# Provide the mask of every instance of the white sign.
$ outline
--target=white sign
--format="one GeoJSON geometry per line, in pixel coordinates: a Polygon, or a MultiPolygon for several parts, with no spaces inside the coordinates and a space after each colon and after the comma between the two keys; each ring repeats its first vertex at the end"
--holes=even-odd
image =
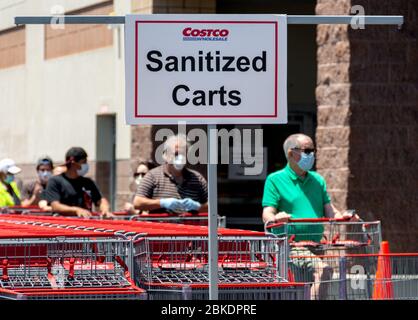
{"type": "Polygon", "coordinates": [[[174,124],[181,120],[191,124],[238,124],[287,123],[287,87],[286,83],[287,71],[287,24],[285,15],[190,15],[159,14],[155,15],[128,15],[125,22],[126,106],[126,120],[128,124],[174,124]]]}

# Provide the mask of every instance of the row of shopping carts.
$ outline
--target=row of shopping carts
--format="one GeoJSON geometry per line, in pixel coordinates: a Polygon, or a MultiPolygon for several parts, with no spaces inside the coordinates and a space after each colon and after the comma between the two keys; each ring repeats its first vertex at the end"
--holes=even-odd
{"type": "MultiPolygon", "coordinates": [[[[0,281],[1,297],[12,299],[118,299],[207,299],[209,284],[208,263],[209,259],[208,230],[206,226],[141,221],[84,219],[22,214],[1,214],[0,219],[0,281]]],[[[418,299],[418,254],[390,254],[381,250],[380,222],[351,222],[329,219],[295,220],[286,224],[271,225],[263,232],[218,228],[218,239],[219,299],[274,300],[331,299],[388,299],[393,298],[418,299]]]]}
{"type": "MultiPolygon", "coordinates": [[[[3,242],[0,240],[0,258],[8,260],[6,275],[14,274],[19,267],[29,272],[22,272],[20,279],[38,277],[37,271],[38,264],[33,264],[33,256],[41,258],[45,266],[40,272],[46,272],[53,267],[48,267],[48,260],[58,270],[63,270],[59,283],[65,288],[73,286],[75,280],[80,288],[89,285],[98,284],[108,279],[109,274],[123,281],[119,285],[127,285],[126,281],[133,279],[132,284],[145,291],[149,299],[201,299],[208,298],[209,277],[208,270],[209,253],[207,227],[200,226],[134,221],[83,220],[74,218],[15,215],[1,215],[0,220],[0,229],[34,229],[33,237],[46,230],[65,233],[59,235],[60,244],[71,242],[73,238],[66,236],[66,232],[77,232],[77,237],[83,232],[103,236],[113,235],[117,238],[107,246],[99,246],[96,239],[88,239],[85,246],[62,248],[60,260],[52,237],[48,240],[51,245],[39,253],[25,247],[30,239],[16,234],[17,240],[24,248],[15,252],[3,249],[3,242]],[[115,243],[124,243],[124,248],[118,247],[115,243]],[[16,260],[21,263],[8,263],[16,260]],[[104,273],[108,277],[100,278],[104,273]]],[[[286,267],[280,264],[286,262],[286,239],[273,236],[267,236],[261,232],[219,228],[219,258],[218,265],[220,282],[219,286],[220,298],[249,299],[303,299],[304,285],[291,283],[286,280],[286,267]]],[[[42,275],[48,289],[59,290],[52,285],[47,273],[42,275]]],[[[34,290],[43,287],[36,281],[35,288],[29,283],[34,290]]],[[[7,287],[5,282],[1,286],[10,291],[11,286],[7,287]]]]}

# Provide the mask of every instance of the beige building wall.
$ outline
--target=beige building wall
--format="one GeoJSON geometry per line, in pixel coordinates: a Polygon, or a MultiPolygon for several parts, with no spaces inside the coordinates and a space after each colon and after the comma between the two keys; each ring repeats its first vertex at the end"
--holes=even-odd
{"type": "MultiPolygon", "coordinates": [[[[15,28],[14,17],[20,15],[51,15],[62,6],[66,13],[71,12],[78,14],[104,14],[112,12],[118,15],[125,15],[131,11],[131,2],[124,0],[48,0],[38,1],[5,0],[0,2],[0,54],[9,57],[22,54],[24,58],[10,58],[0,66],[0,158],[9,157],[14,159],[24,170],[20,177],[25,181],[35,176],[34,164],[41,155],[48,154],[58,163],[62,162],[66,151],[69,147],[78,145],[85,148],[93,165],[96,159],[96,116],[101,113],[109,113],[116,114],[116,126],[117,190],[123,193],[131,193],[128,189],[130,172],[129,164],[131,153],[131,129],[124,122],[124,75],[123,26],[91,25],[76,26],[67,24],[64,30],[54,30],[42,25],[28,25],[14,32],[13,37],[2,37],[2,32],[15,28]],[[10,38],[15,39],[15,43],[11,43],[10,38]],[[19,43],[18,39],[23,39],[23,43],[19,43]]],[[[95,177],[94,164],[89,176],[95,177]]]]}

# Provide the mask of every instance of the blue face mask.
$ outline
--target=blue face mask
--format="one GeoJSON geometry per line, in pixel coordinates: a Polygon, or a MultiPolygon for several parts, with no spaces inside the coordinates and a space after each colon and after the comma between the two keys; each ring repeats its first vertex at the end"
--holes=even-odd
{"type": "Polygon", "coordinates": [[[303,152],[301,154],[301,158],[298,163],[297,163],[301,170],[305,171],[306,172],[312,169],[315,159],[314,153],[307,154],[303,152]]]}
{"type": "Polygon", "coordinates": [[[81,169],[77,170],[77,174],[80,176],[84,176],[86,173],[87,175],[87,173],[89,169],[89,165],[87,163],[83,163],[82,165],[81,163],[81,169]]]}
{"type": "Polygon", "coordinates": [[[7,175],[5,179],[5,181],[8,185],[9,184],[14,181],[14,175],[8,174],[7,175]]]}
{"type": "Polygon", "coordinates": [[[50,177],[52,176],[52,172],[50,171],[38,171],[38,175],[41,181],[43,182],[47,182],[50,177]]]}

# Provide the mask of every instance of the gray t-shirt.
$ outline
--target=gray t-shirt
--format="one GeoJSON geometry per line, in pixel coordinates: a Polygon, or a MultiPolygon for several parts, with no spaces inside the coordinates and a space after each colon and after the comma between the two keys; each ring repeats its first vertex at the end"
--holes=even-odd
{"type": "Polygon", "coordinates": [[[41,184],[38,180],[34,180],[24,184],[22,190],[21,199],[29,199],[33,196],[35,188],[36,185],[40,185],[42,189],[42,191],[40,194],[36,195],[36,199],[34,203],[35,204],[37,205],[39,201],[43,199],[45,188],[46,190],[46,183],[45,185],[41,184]]]}

